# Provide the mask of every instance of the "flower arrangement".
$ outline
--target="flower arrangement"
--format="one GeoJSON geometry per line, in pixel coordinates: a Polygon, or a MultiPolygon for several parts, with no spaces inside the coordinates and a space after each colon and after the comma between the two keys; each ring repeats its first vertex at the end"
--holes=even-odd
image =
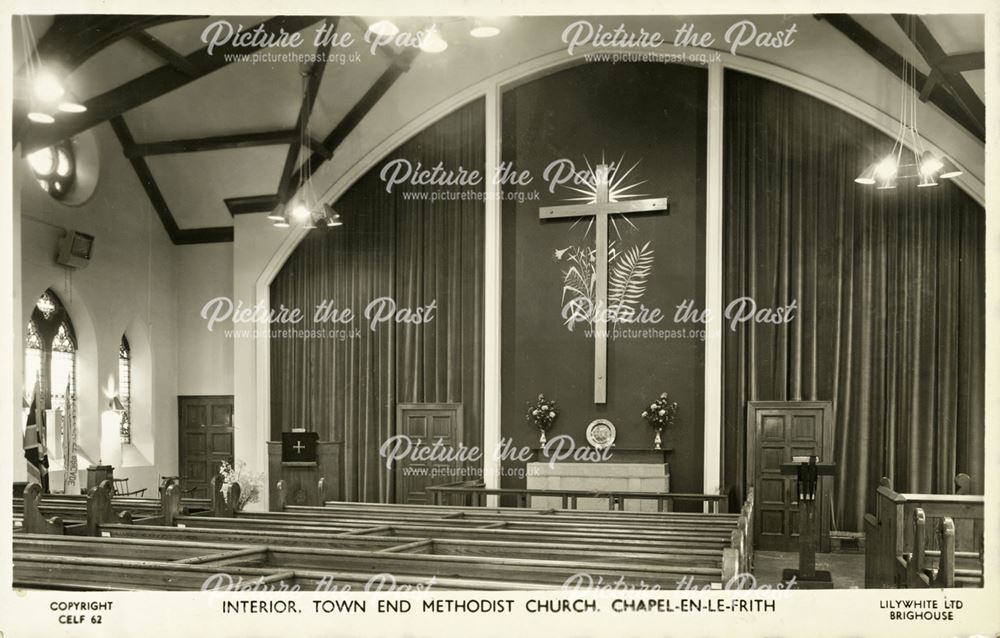
{"type": "Polygon", "coordinates": [[[222,461],[219,470],[223,480],[220,491],[228,504],[233,483],[238,483],[240,487],[240,493],[238,501],[234,506],[234,510],[241,511],[247,504],[259,502],[261,490],[264,480],[263,473],[254,474],[248,473],[245,461],[240,461],[235,467],[226,461],[222,461]]]}
{"type": "Polygon", "coordinates": [[[662,393],[658,399],[651,403],[647,409],[643,410],[642,416],[650,425],[656,429],[655,445],[655,449],[661,449],[661,434],[663,429],[670,426],[675,422],[678,411],[678,405],[676,401],[671,401],[667,393],[662,393]]]}
{"type": "Polygon", "coordinates": [[[558,415],[558,410],[555,401],[546,399],[543,394],[539,394],[537,400],[533,403],[528,404],[528,410],[525,416],[525,420],[531,423],[540,430],[541,434],[540,443],[544,445],[546,441],[545,436],[545,431],[551,427],[558,415]]]}

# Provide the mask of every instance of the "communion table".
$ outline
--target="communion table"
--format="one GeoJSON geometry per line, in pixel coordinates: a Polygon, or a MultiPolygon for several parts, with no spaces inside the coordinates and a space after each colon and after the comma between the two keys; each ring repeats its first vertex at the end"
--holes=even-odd
{"type": "MultiPolygon", "coordinates": [[[[526,485],[528,489],[553,490],[624,491],[653,493],[670,491],[670,472],[667,457],[672,449],[646,449],[613,447],[608,460],[590,461],[552,460],[546,457],[541,449],[533,449],[533,458],[527,465],[526,485]]],[[[608,510],[608,498],[578,498],[577,509],[586,510],[608,510]]],[[[533,508],[562,508],[561,496],[533,496],[531,502],[533,508]]],[[[653,500],[633,500],[625,501],[625,511],[657,511],[657,503],[653,500]]]]}

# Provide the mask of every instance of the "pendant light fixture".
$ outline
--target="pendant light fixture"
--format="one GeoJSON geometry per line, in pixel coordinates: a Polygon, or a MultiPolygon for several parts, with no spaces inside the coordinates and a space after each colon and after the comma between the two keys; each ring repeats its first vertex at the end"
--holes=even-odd
{"type": "Polygon", "coordinates": [[[23,94],[27,103],[27,118],[33,123],[46,125],[55,123],[57,115],[61,113],[75,114],[85,112],[88,108],[70,96],[57,69],[47,67],[39,63],[37,51],[34,47],[37,41],[29,17],[21,15],[19,21],[24,67],[23,76],[26,88],[23,94]]]}
{"type": "MultiPolygon", "coordinates": [[[[275,209],[268,214],[268,219],[273,221],[273,226],[277,228],[289,228],[293,223],[305,229],[326,228],[341,225],[340,216],[335,213],[329,204],[321,204],[314,190],[312,180],[313,169],[308,122],[308,117],[304,117],[299,130],[298,152],[300,161],[303,151],[306,159],[298,166],[298,182],[295,197],[286,204],[279,202],[275,209]],[[336,215],[336,223],[331,223],[336,215]]],[[[302,87],[303,103],[307,95],[310,72],[302,72],[302,87]]]]}
{"type": "MultiPolygon", "coordinates": [[[[854,181],[863,185],[875,185],[878,190],[890,190],[896,188],[900,180],[918,179],[917,188],[938,186],[938,179],[952,179],[963,174],[949,158],[937,155],[925,147],[917,127],[917,93],[914,87],[916,83],[916,68],[904,56],[901,82],[899,127],[890,153],[875,160],[854,181]]],[[[912,42],[915,26],[915,16],[907,15],[905,25],[905,30],[912,42]]]]}

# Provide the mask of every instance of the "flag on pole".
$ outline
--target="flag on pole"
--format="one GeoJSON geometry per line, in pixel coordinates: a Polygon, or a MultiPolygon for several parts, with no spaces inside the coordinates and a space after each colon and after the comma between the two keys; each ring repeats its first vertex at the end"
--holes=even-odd
{"type": "Polygon", "coordinates": [[[77,433],[74,406],[71,393],[71,383],[68,378],[64,401],[64,490],[64,494],[72,494],[77,492],[77,433]]]}
{"type": "Polygon", "coordinates": [[[39,483],[44,494],[49,492],[48,462],[45,444],[45,421],[44,410],[39,401],[40,388],[37,380],[33,390],[32,400],[26,423],[23,440],[24,455],[27,462],[27,466],[29,482],[39,483]]]}

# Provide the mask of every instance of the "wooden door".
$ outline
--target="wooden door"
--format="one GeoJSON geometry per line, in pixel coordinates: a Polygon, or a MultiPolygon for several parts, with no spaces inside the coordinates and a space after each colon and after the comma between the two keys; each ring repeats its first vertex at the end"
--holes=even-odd
{"type": "Polygon", "coordinates": [[[183,495],[197,498],[210,498],[210,481],[222,461],[234,463],[233,446],[233,396],[179,396],[178,400],[179,408],[179,467],[183,495]]]}
{"type": "MultiPolygon", "coordinates": [[[[440,440],[443,447],[457,452],[462,440],[462,404],[432,404],[408,403],[397,405],[397,434],[409,436],[414,444],[430,446],[440,440]]],[[[425,491],[426,486],[455,482],[464,479],[455,470],[463,465],[459,462],[417,461],[406,458],[395,463],[393,469],[395,476],[395,503],[422,504],[428,503],[425,491]]]]}
{"type": "MultiPolygon", "coordinates": [[[[799,506],[794,476],[781,476],[780,465],[792,462],[792,457],[816,455],[820,462],[831,463],[833,454],[832,404],[828,402],[809,402],[760,401],[748,403],[747,426],[748,457],[747,470],[747,484],[754,486],[755,501],[754,540],[755,547],[767,550],[798,551],[799,506]]],[[[821,477],[817,490],[817,546],[822,553],[830,551],[829,530],[830,510],[829,479],[821,477]]]]}

